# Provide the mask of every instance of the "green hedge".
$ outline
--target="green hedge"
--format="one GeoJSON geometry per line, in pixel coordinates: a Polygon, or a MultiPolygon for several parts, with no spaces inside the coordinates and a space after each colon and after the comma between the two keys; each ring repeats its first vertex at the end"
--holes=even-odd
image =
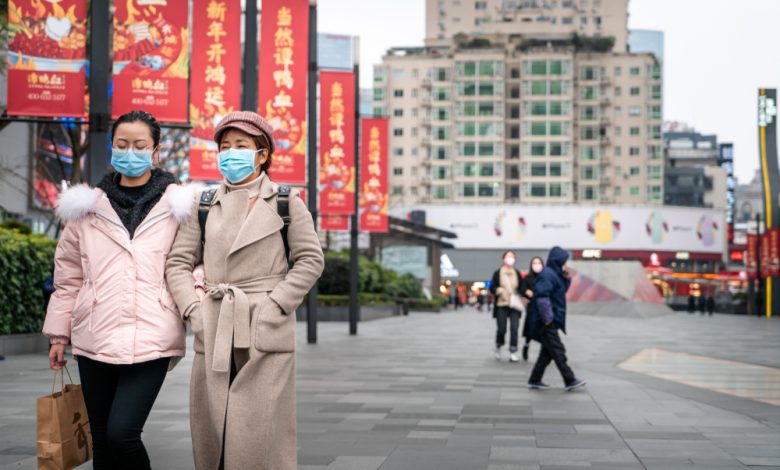
{"type": "Polygon", "coordinates": [[[40,332],[45,315],[42,286],[43,281],[52,274],[54,253],[56,246],[56,241],[43,236],[25,234],[16,229],[0,228],[0,334],[8,334],[40,332]]]}
{"type": "MultiPolygon", "coordinates": [[[[400,275],[394,271],[382,267],[379,263],[370,260],[363,256],[359,256],[359,291],[363,294],[376,294],[388,299],[400,298],[419,299],[424,298],[420,282],[411,274],[400,275]]],[[[349,252],[326,252],[326,258],[325,269],[319,283],[319,292],[324,295],[349,296],[349,283],[350,265],[349,252]]]]}

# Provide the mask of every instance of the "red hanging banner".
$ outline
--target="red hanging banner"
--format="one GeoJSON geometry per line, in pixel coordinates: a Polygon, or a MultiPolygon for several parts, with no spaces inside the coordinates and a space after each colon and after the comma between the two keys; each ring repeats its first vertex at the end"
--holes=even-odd
{"type": "Polygon", "coordinates": [[[355,81],[353,72],[342,72],[322,71],[320,75],[320,147],[320,214],[325,215],[348,215],[354,213],[355,161],[354,155],[355,139],[355,81]]]}
{"type": "Polygon", "coordinates": [[[761,277],[772,277],[780,275],[780,260],[778,252],[778,243],[780,243],[780,233],[778,228],[771,228],[761,235],[761,277]]]}
{"type": "Polygon", "coordinates": [[[348,232],[350,227],[350,216],[342,215],[334,215],[330,216],[322,216],[321,219],[320,229],[324,231],[339,232],[348,232]]]}
{"type": "Polygon", "coordinates": [[[306,184],[306,157],[307,135],[306,108],[308,62],[309,4],[308,0],[264,0],[261,22],[261,35],[259,59],[259,89],[258,112],[273,125],[276,148],[270,173],[275,181],[301,185],[306,184]]]}
{"type": "MultiPolygon", "coordinates": [[[[112,116],[116,118],[134,109],[142,109],[152,114],[161,122],[187,123],[189,63],[188,36],[188,2],[169,0],[122,0],[115,3],[113,46],[113,89],[112,116]]],[[[224,54],[224,51],[214,51],[213,54],[224,54]]]]}
{"type": "Polygon", "coordinates": [[[363,118],[361,122],[361,161],[360,220],[360,230],[366,232],[387,232],[389,229],[388,208],[388,118],[363,118]]]}
{"type": "Polygon", "coordinates": [[[85,98],[86,40],[86,0],[63,0],[59,2],[49,2],[38,0],[13,0],[8,2],[8,40],[7,75],[8,85],[7,114],[14,116],[85,117],[85,98]]]}
{"type": "Polygon", "coordinates": [[[218,180],[223,179],[218,169],[218,145],[213,141],[215,125],[228,113],[240,109],[241,91],[241,0],[194,0],[193,5],[193,24],[192,39],[193,45],[190,108],[189,116],[192,127],[190,135],[190,180],[218,180]]]}
{"type": "Polygon", "coordinates": [[[746,259],[745,261],[746,271],[750,279],[755,279],[757,276],[757,265],[758,243],[758,236],[755,234],[747,234],[746,239],[746,259]]]}

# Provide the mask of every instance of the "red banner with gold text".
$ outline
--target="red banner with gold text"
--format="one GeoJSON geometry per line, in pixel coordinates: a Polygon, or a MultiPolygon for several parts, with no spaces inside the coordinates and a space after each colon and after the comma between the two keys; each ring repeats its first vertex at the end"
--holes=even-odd
{"type": "Polygon", "coordinates": [[[755,279],[757,276],[758,235],[754,234],[747,234],[746,239],[746,258],[745,262],[747,275],[751,279],[755,279]]]}
{"type": "Polygon", "coordinates": [[[360,230],[364,232],[385,232],[389,231],[388,211],[389,207],[388,194],[388,118],[365,118],[361,121],[360,208],[360,230]]]}
{"type": "Polygon", "coordinates": [[[152,114],[161,122],[187,123],[189,59],[188,12],[187,2],[168,0],[122,0],[115,3],[113,46],[113,89],[112,116],[116,118],[134,109],[142,109],[152,114]]]}
{"type": "Polygon", "coordinates": [[[49,2],[37,0],[9,0],[8,5],[8,39],[7,70],[8,88],[7,113],[13,116],[84,117],[85,111],[86,28],[86,0],[63,0],[59,2],[49,2]]]}
{"type": "Polygon", "coordinates": [[[345,232],[349,231],[350,225],[350,216],[344,215],[333,215],[331,216],[322,216],[321,219],[320,229],[323,231],[340,232],[345,232]]]}
{"type": "Polygon", "coordinates": [[[189,117],[192,128],[190,136],[190,180],[218,180],[222,178],[218,168],[218,145],[213,141],[215,125],[228,113],[240,109],[241,91],[241,0],[193,0],[193,26],[192,37],[193,51],[191,56],[192,66],[190,108],[189,117]]]}
{"type": "Polygon", "coordinates": [[[275,181],[293,184],[306,184],[306,157],[307,135],[306,108],[308,61],[309,5],[308,0],[264,0],[261,22],[261,38],[259,52],[259,89],[258,112],[273,125],[276,148],[270,173],[275,181]]]}
{"type": "Polygon", "coordinates": [[[354,213],[355,161],[355,87],[354,72],[344,72],[322,71],[320,75],[320,182],[320,214],[325,215],[348,215],[354,213]]]}

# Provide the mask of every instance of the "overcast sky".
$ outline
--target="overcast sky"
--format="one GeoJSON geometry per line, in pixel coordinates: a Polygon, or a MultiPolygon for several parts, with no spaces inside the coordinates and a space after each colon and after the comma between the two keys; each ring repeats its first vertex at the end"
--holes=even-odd
{"type": "MultiPolygon", "coordinates": [[[[662,30],[665,34],[664,93],[664,119],[687,122],[701,132],[717,134],[719,142],[733,142],[735,146],[735,161],[736,173],[741,183],[749,181],[758,167],[756,114],[757,88],[761,87],[780,88],[780,0],[629,0],[629,28],[662,30]]],[[[361,86],[368,87],[372,79],[372,65],[381,62],[382,55],[389,47],[422,45],[424,34],[425,0],[318,0],[318,30],[322,32],[357,35],[361,37],[361,86]]]]}

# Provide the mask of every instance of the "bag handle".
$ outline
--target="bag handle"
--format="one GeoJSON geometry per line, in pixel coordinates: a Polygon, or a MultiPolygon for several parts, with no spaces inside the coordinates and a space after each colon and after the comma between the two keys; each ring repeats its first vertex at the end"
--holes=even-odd
{"type": "Polygon", "coordinates": [[[68,370],[66,364],[63,368],[58,371],[54,371],[54,375],[52,387],[52,395],[54,395],[57,378],[59,375],[61,384],[61,391],[64,391],[65,386],[63,369],[68,376],[70,384],[74,383],[71,375],[68,370]]]}

